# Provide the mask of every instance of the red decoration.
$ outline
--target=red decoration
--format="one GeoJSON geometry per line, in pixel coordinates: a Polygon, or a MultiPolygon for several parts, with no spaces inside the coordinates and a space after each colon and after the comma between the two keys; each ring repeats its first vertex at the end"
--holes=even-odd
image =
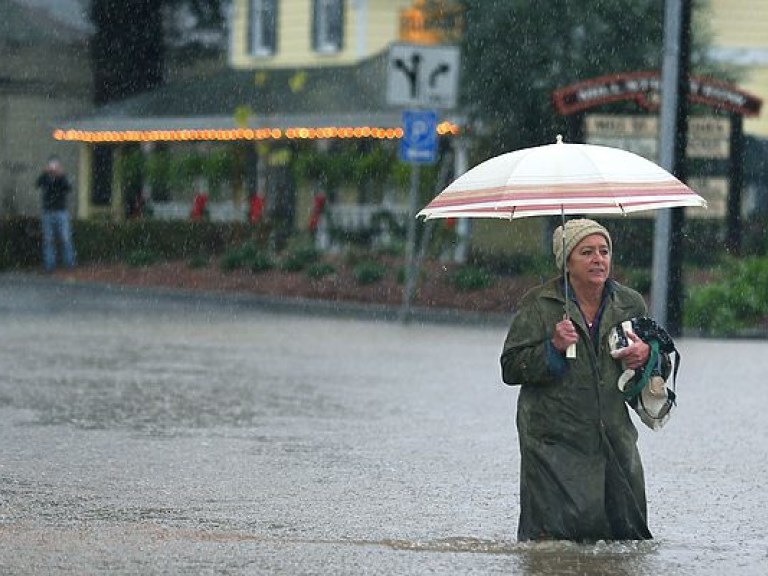
{"type": "Polygon", "coordinates": [[[263,214],[264,206],[264,200],[261,196],[257,194],[253,194],[250,198],[249,209],[249,216],[248,216],[250,224],[257,224],[261,219],[263,214]]]}
{"type": "Polygon", "coordinates": [[[318,194],[314,196],[313,207],[310,214],[309,223],[309,231],[314,234],[317,231],[318,225],[326,204],[326,196],[323,194],[318,194]]]}
{"type": "Polygon", "coordinates": [[[198,221],[204,219],[207,215],[207,207],[208,195],[203,193],[199,193],[195,195],[193,201],[193,205],[190,214],[190,219],[193,221],[198,221]]]}

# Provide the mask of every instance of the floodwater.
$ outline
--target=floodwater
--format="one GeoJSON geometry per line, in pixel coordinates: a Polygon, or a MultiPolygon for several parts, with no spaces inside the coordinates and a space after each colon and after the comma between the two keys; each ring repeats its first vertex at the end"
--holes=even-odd
{"type": "Polygon", "coordinates": [[[518,461],[514,414],[516,391],[501,384],[497,362],[506,327],[382,322],[269,312],[245,301],[102,289],[0,275],[0,574],[386,574],[659,575],[763,575],[768,573],[768,420],[765,413],[768,342],[682,339],[678,411],[663,431],[641,430],[640,447],[646,470],[652,542],[580,545],[568,543],[516,544],[518,461]]]}

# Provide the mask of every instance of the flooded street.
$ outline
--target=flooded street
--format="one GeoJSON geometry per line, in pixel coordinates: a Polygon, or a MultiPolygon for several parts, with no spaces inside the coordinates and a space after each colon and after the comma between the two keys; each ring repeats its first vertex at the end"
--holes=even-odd
{"type": "Polygon", "coordinates": [[[383,322],[268,312],[245,300],[185,297],[161,293],[109,290],[0,275],[0,574],[451,574],[735,576],[768,574],[768,420],[765,409],[768,342],[682,339],[678,411],[662,432],[640,429],[653,542],[588,544],[516,544],[518,464],[514,412],[517,390],[502,385],[497,361],[507,327],[383,322]]]}

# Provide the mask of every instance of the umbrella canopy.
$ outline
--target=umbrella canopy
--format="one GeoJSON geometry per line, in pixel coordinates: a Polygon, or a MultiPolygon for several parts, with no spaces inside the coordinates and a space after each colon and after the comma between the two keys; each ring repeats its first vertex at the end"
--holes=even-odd
{"type": "MultiPolygon", "coordinates": [[[[492,158],[467,171],[436,196],[418,215],[428,219],[465,217],[513,219],[534,216],[560,215],[565,225],[565,214],[624,214],[637,211],[689,206],[706,207],[706,201],[674,176],[656,164],[634,153],[611,147],[583,144],[565,144],[559,135],[555,144],[523,149],[492,158]]],[[[571,345],[565,354],[569,358],[575,357],[575,345],[571,345]]],[[[565,287],[565,301],[569,301],[567,281],[565,287]]],[[[565,261],[565,234],[563,234],[563,257],[565,261]]]]}
{"type": "Polygon", "coordinates": [[[576,214],[624,214],[637,211],[688,206],[706,207],[706,201],[674,176],[656,164],[634,153],[611,147],[583,144],[565,144],[559,135],[556,144],[523,149],[492,158],[476,166],[458,178],[431,201],[418,215],[428,219],[461,217],[510,219],[534,216],[576,214]]]}

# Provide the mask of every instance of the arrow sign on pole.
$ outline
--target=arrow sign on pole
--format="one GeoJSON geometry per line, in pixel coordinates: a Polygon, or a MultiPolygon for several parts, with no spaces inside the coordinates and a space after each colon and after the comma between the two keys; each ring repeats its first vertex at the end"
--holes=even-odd
{"type": "Polygon", "coordinates": [[[389,105],[446,109],[450,109],[456,106],[458,86],[459,48],[454,46],[427,46],[403,44],[395,44],[390,47],[388,63],[387,88],[387,101],[389,105]]]}

